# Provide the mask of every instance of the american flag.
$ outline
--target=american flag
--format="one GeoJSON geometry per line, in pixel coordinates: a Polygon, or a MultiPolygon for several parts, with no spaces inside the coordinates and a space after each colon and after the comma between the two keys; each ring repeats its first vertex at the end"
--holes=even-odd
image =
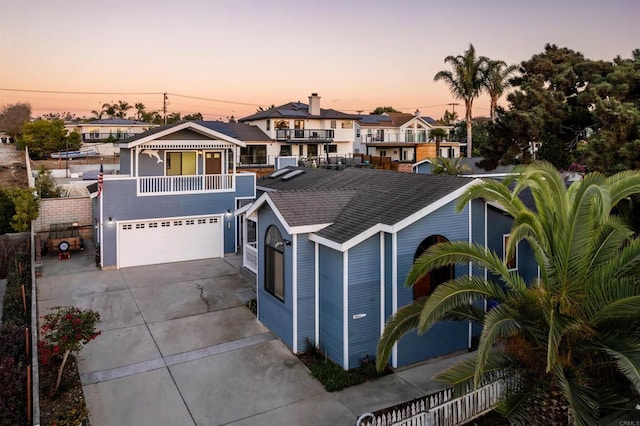
{"type": "Polygon", "coordinates": [[[100,197],[102,193],[103,189],[103,166],[101,162],[100,169],[98,176],[98,187],[97,196],[100,197]]]}

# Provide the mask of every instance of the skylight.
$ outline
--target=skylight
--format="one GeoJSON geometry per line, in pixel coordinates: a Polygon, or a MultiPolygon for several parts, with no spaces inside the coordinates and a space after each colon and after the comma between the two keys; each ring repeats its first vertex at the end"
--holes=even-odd
{"type": "Polygon", "coordinates": [[[283,181],[289,180],[301,174],[305,173],[305,171],[303,170],[294,170],[287,174],[282,177],[281,180],[285,180],[283,181]]]}

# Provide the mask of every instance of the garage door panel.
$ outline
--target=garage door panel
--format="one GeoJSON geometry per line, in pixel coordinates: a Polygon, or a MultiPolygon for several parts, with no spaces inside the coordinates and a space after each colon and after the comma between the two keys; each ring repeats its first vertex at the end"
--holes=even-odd
{"type": "Polygon", "coordinates": [[[223,219],[217,216],[192,218],[164,219],[118,223],[118,241],[119,267],[124,267],[173,262],[200,259],[223,256],[222,242],[223,234],[223,219]]]}

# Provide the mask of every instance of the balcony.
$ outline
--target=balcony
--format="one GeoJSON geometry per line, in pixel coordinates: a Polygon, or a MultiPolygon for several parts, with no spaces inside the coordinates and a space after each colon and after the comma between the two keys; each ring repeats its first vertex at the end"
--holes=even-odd
{"type": "Polygon", "coordinates": [[[231,174],[224,174],[220,175],[192,175],[170,176],[160,176],[138,177],[138,195],[172,195],[201,193],[230,192],[235,190],[235,175],[231,174]]]}
{"type": "Polygon", "coordinates": [[[423,143],[429,141],[428,135],[426,131],[408,132],[407,131],[401,132],[394,132],[387,131],[383,132],[379,132],[375,134],[362,134],[362,141],[364,144],[375,143],[423,143]]]}
{"type": "Polygon", "coordinates": [[[330,129],[276,129],[276,140],[289,142],[320,143],[325,143],[332,142],[334,137],[334,130],[330,129]]]}
{"type": "Polygon", "coordinates": [[[134,135],[133,133],[121,132],[100,133],[96,132],[89,132],[87,133],[83,133],[81,134],[83,142],[90,142],[111,141],[115,141],[122,140],[134,135]]]}

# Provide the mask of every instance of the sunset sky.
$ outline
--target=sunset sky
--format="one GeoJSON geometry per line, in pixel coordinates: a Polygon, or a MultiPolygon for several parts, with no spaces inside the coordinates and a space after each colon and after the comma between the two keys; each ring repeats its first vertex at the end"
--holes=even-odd
{"type": "MultiPolygon", "coordinates": [[[[205,119],[239,118],[254,113],[258,105],[266,106],[300,100],[306,103],[312,91],[321,95],[321,106],[347,112],[368,111],[387,104],[408,113],[420,109],[422,113],[438,119],[453,100],[444,82],[433,83],[433,75],[447,67],[443,61],[446,56],[461,54],[473,42],[478,54],[516,64],[542,51],[547,42],[582,52],[589,59],[611,60],[615,56],[629,57],[633,48],[640,48],[640,0],[481,0],[441,1],[419,0],[108,0],[0,0],[0,106],[22,101],[31,102],[34,115],[67,111],[83,116],[111,101],[143,102],[149,110],[162,110],[162,92],[169,92],[168,112],[203,113],[205,119]]],[[[488,115],[488,99],[480,97],[473,112],[477,116],[488,115]]],[[[463,115],[462,102],[455,110],[463,115]]]]}

